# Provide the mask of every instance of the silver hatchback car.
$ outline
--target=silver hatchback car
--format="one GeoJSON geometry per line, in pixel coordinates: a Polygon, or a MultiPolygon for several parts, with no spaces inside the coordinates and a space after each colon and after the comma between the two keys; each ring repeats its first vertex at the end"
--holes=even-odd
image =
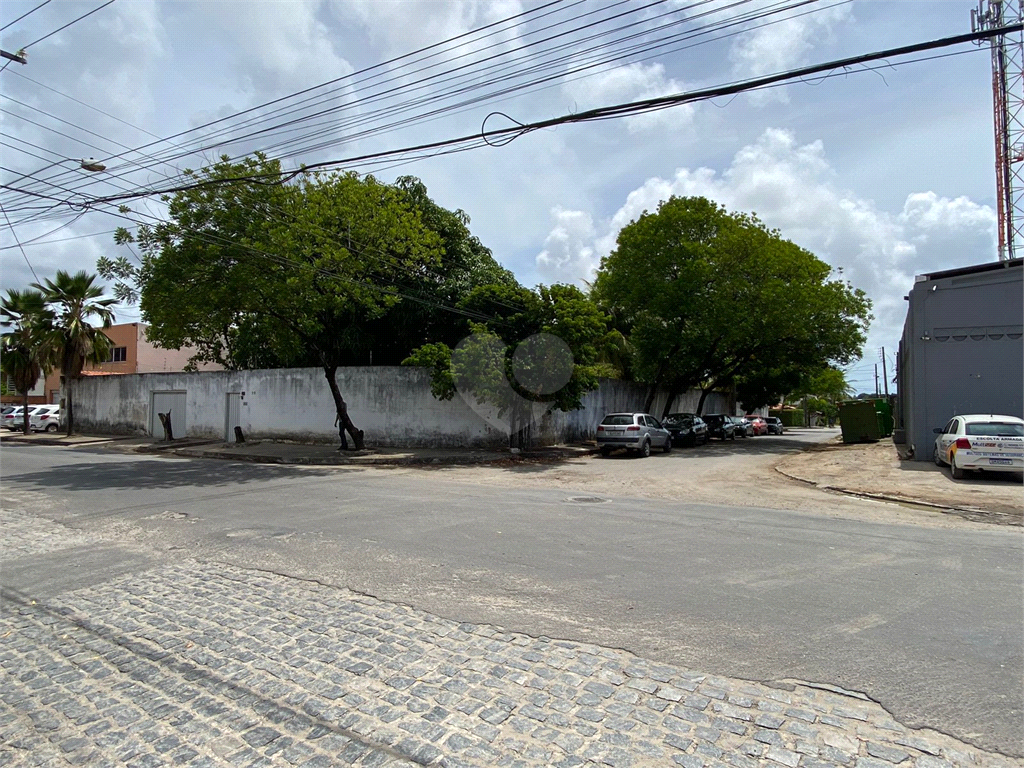
{"type": "Polygon", "coordinates": [[[655,418],[648,413],[615,413],[606,415],[597,429],[597,443],[603,456],[607,456],[616,448],[625,448],[642,457],[649,457],[653,447],[658,447],[666,453],[670,452],[672,447],[671,433],[655,418]]]}

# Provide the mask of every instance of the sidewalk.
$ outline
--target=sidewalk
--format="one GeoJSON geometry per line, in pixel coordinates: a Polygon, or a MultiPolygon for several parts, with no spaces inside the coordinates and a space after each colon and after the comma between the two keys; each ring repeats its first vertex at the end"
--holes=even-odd
{"type": "Polygon", "coordinates": [[[324,466],[437,465],[463,465],[579,457],[597,453],[597,446],[575,445],[539,447],[528,452],[514,453],[507,449],[442,448],[379,448],[360,451],[339,451],[337,444],[266,440],[254,440],[243,443],[224,443],[220,441],[184,438],[170,443],[149,437],[132,437],[77,434],[71,437],[49,433],[35,433],[28,435],[8,432],[0,436],[0,445],[8,443],[72,447],[105,446],[125,451],[263,463],[324,466]]]}
{"type": "Polygon", "coordinates": [[[171,764],[195,768],[239,766],[417,768],[670,768],[1020,768],[1022,761],[981,749],[935,731],[907,727],[865,696],[799,680],[753,682],[652,661],[619,649],[523,634],[496,626],[461,622],[332,586],[257,570],[187,559],[52,596],[38,595],[15,580],[41,562],[71,562],[87,542],[82,533],[20,510],[0,510],[0,559],[6,571],[0,615],[0,763],[16,768],[86,765],[149,768],[171,764]]]}

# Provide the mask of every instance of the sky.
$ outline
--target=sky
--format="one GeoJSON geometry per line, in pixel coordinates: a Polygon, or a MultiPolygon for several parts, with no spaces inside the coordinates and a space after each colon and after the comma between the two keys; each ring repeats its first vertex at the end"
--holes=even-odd
{"type": "MultiPolygon", "coordinates": [[[[157,198],[82,207],[88,198],[163,187],[222,154],[238,157],[260,149],[289,167],[403,148],[642,99],[670,95],[969,32],[973,0],[543,0],[308,0],[227,2],[64,0],[9,0],[0,7],[0,47],[11,53],[27,46],[27,64],[9,63],[0,75],[0,180],[21,191],[0,190],[0,289],[22,288],[61,269],[94,271],[97,257],[131,255],[113,242],[112,229],[156,220],[166,212],[157,198]],[[83,157],[103,161],[106,171],[90,174],[76,166],[83,157]]],[[[847,368],[855,391],[874,391],[874,368],[884,347],[890,378],[914,275],[997,260],[991,69],[988,47],[968,44],[763,89],[622,118],[551,127],[457,153],[404,154],[370,163],[340,165],[390,181],[407,173],[421,178],[437,203],[468,213],[471,230],[523,284],[584,283],[614,247],[618,230],[673,195],[704,195],[733,211],[752,212],[781,235],[812,252],[872,299],[874,317],[862,360],[847,368]]],[[[122,307],[117,321],[138,321],[137,307],[122,307]]]]}

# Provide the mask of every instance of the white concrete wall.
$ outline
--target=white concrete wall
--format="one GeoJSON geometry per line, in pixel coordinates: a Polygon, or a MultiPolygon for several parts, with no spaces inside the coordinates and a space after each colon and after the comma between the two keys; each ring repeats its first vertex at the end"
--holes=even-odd
{"type": "MultiPolygon", "coordinates": [[[[85,432],[124,434],[150,434],[152,420],[150,412],[153,392],[185,391],[185,431],[174,436],[224,439],[226,432],[227,393],[242,392],[239,425],[248,439],[338,440],[333,400],[323,371],[317,368],[240,371],[223,371],[132,374],[90,377],[75,384],[75,423],[85,432]]],[[[507,446],[507,436],[493,410],[480,414],[457,396],[449,401],[437,401],[430,392],[428,370],[397,366],[339,368],[337,383],[356,426],[365,431],[367,444],[382,447],[430,446],[434,447],[507,446]]],[[[603,380],[600,388],[584,397],[584,409],[567,413],[555,411],[544,416],[537,432],[540,443],[592,440],[599,422],[607,412],[642,410],[647,387],[631,382],[603,380]]],[[[678,398],[674,411],[694,410],[699,393],[691,393],[678,398]]],[[[726,409],[725,398],[713,393],[706,401],[705,412],[720,412],[726,409]]],[[[655,400],[654,413],[660,415],[664,395],[655,400]]]]}

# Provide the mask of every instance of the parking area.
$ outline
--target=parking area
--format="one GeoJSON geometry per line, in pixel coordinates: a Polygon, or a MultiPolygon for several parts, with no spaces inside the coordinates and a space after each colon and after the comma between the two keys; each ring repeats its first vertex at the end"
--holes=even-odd
{"type": "Polygon", "coordinates": [[[710,442],[694,448],[674,448],[668,455],[657,451],[645,459],[620,449],[607,457],[597,455],[553,463],[517,463],[507,466],[451,467],[427,470],[461,482],[514,487],[562,488],[567,492],[623,498],[645,498],[801,511],[811,514],[845,515],[861,519],[943,526],[977,523],[1020,524],[1024,499],[1019,476],[989,476],[955,480],[929,462],[901,461],[892,442],[842,445],[839,428],[790,429],[783,435],[710,442]],[[905,504],[886,503],[883,497],[903,499],[905,504]]]}

